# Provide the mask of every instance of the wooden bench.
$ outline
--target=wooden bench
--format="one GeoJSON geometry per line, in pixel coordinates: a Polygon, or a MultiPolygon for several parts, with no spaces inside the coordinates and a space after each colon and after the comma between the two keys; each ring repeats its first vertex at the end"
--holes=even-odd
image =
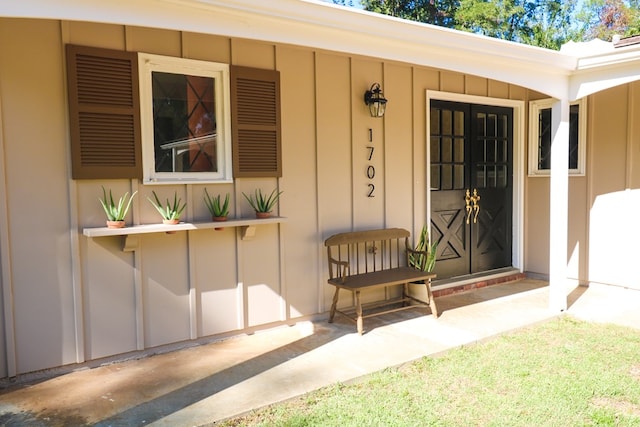
{"type": "Polygon", "coordinates": [[[332,324],[336,311],[357,323],[358,334],[363,335],[363,318],[375,316],[414,307],[417,303],[424,306],[429,306],[434,317],[439,316],[431,288],[431,280],[436,274],[409,266],[409,256],[421,261],[420,269],[426,263],[427,252],[413,250],[409,243],[410,231],[398,228],[339,233],[324,240],[327,249],[329,272],[328,284],[336,286],[328,322],[332,324]],[[379,309],[364,316],[360,294],[362,290],[391,286],[402,285],[402,297],[369,305],[365,308],[389,307],[393,304],[395,308],[383,310],[379,309]],[[350,311],[337,309],[338,298],[340,289],[351,291],[355,299],[355,305],[350,311]],[[429,303],[408,295],[408,284],[414,282],[423,282],[426,287],[429,303]],[[408,306],[407,301],[414,304],[408,306]]]}

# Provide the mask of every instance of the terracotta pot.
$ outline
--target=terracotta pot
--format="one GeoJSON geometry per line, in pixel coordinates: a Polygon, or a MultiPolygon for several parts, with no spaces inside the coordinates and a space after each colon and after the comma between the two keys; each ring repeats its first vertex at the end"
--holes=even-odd
{"type": "Polygon", "coordinates": [[[212,219],[212,221],[217,222],[222,222],[227,221],[227,216],[223,216],[219,217],[213,216],[212,219]]]}
{"type": "Polygon", "coordinates": [[[172,225],[174,225],[179,224],[180,220],[178,219],[172,219],[166,220],[168,219],[163,219],[163,224],[172,225]]]}
{"type": "Polygon", "coordinates": [[[260,219],[264,218],[268,218],[271,217],[271,212],[260,212],[256,211],[256,218],[260,219]]]}
{"type": "Polygon", "coordinates": [[[124,228],[125,226],[125,221],[111,221],[107,220],[106,222],[107,228],[112,229],[124,228]]]}

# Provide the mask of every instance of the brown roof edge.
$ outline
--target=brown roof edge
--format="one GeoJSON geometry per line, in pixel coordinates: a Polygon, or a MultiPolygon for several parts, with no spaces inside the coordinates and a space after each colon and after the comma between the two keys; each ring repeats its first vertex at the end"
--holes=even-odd
{"type": "Polygon", "coordinates": [[[614,35],[613,44],[614,48],[616,48],[628,46],[638,44],[640,44],[640,35],[634,35],[636,36],[632,36],[623,38],[619,38],[615,36],[614,35]]]}

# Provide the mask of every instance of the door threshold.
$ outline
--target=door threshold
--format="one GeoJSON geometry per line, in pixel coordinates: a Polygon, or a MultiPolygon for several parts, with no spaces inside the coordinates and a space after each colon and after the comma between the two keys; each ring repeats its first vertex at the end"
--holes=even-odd
{"type": "Polygon", "coordinates": [[[526,277],[525,273],[516,268],[509,267],[507,268],[499,269],[475,274],[456,277],[437,280],[432,280],[432,287],[434,296],[443,296],[485,287],[487,286],[525,279],[526,277]]]}

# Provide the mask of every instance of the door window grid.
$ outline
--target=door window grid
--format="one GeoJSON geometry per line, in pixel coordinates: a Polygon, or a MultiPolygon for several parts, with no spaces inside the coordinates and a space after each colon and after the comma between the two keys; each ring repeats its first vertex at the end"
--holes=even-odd
{"type": "Polygon", "coordinates": [[[480,137],[477,142],[480,147],[480,158],[484,160],[476,163],[476,182],[475,184],[477,188],[506,188],[508,185],[508,117],[505,115],[478,113],[476,117],[479,129],[483,129],[484,137],[480,137]]]}
{"type": "Polygon", "coordinates": [[[431,108],[431,186],[432,190],[449,190],[465,188],[465,155],[464,151],[465,131],[465,113],[461,111],[450,110],[438,108],[431,108]]]}

